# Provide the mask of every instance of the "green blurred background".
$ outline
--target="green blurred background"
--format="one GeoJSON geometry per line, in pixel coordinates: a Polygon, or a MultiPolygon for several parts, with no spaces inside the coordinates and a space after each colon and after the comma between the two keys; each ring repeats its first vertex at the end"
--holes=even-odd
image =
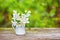
{"type": "Polygon", "coordinates": [[[4,27],[8,28],[11,27],[11,20],[13,12],[13,10],[17,10],[19,14],[20,12],[20,14],[24,13],[25,10],[30,10],[31,12],[31,14],[29,18],[30,23],[26,24],[26,27],[29,28],[57,28],[58,27],[59,29],[60,25],[60,0],[0,0],[0,29],[1,27],[6,28],[4,27]]]}

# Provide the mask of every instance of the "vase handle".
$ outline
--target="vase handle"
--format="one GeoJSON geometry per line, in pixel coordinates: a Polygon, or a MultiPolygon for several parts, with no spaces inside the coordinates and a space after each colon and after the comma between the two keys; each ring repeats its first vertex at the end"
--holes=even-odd
{"type": "Polygon", "coordinates": [[[16,32],[15,28],[17,27],[12,25],[12,27],[16,32]]]}

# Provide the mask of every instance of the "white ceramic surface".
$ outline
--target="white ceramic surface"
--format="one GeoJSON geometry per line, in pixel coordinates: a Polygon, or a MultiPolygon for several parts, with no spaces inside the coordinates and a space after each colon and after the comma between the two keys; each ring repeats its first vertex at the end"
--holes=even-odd
{"type": "Polygon", "coordinates": [[[25,27],[23,26],[16,26],[15,31],[17,35],[24,35],[25,33],[25,27]]]}

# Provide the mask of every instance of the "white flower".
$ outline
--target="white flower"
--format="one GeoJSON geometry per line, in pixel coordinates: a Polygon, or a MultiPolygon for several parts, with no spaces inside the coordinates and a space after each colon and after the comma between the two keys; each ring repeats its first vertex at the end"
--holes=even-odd
{"type": "Polygon", "coordinates": [[[22,13],[21,17],[25,17],[27,15],[23,14],[22,13]]]}
{"type": "Polygon", "coordinates": [[[30,13],[28,13],[27,12],[26,17],[29,17],[30,15],[30,13]]]}
{"type": "Polygon", "coordinates": [[[28,18],[24,17],[22,19],[21,17],[21,22],[26,24],[28,22],[28,18]]]}
{"type": "Polygon", "coordinates": [[[25,25],[27,23],[29,23],[28,18],[30,15],[31,11],[29,11],[25,10],[25,13],[27,14],[22,14],[20,17],[19,13],[20,14],[19,12],[18,15],[16,10],[13,10],[13,16],[12,20],[13,18],[12,22],[12,26],[17,26],[18,24],[23,25],[25,25]],[[17,23],[17,21],[15,20],[19,20],[21,22],[17,23]],[[23,24],[22,24],[22,23],[23,23],[23,24]]]}
{"type": "Polygon", "coordinates": [[[13,13],[17,13],[17,11],[15,10],[13,10],[13,13]]]}
{"type": "Polygon", "coordinates": [[[31,13],[31,11],[26,12],[29,13],[31,13]]]}
{"type": "Polygon", "coordinates": [[[28,10],[25,10],[25,14],[27,11],[28,10]]]}
{"type": "Polygon", "coordinates": [[[14,23],[12,20],[12,26],[16,26],[17,22],[15,21],[14,23]]]}
{"type": "Polygon", "coordinates": [[[29,21],[26,22],[29,23],[29,21]]]}
{"type": "Polygon", "coordinates": [[[20,16],[18,14],[16,17],[16,20],[20,20],[20,16]]]}
{"type": "Polygon", "coordinates": [[[32,11],[28,11],[26,15],[26,17],[29,17],[31,12],[32,11]]]}

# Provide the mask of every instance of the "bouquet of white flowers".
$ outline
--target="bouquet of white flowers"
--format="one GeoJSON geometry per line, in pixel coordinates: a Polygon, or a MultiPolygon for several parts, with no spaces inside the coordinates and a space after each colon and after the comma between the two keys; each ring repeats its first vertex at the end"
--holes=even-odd
{"type": "Polygon", "coordinates": [[[27,20],[30,18],[28,18],[30,15],[31,11],[29,11],[25,10],[25,12],[26,14],[19,15],[19,12],[18,14],[16,10],[13,10],[13,16],[12,20],[13,18],[12,22],[12,26],[13,28],[16,32],[16,34],[20,35],[25,34],[25,24],[30,22],[27,20]]]}

